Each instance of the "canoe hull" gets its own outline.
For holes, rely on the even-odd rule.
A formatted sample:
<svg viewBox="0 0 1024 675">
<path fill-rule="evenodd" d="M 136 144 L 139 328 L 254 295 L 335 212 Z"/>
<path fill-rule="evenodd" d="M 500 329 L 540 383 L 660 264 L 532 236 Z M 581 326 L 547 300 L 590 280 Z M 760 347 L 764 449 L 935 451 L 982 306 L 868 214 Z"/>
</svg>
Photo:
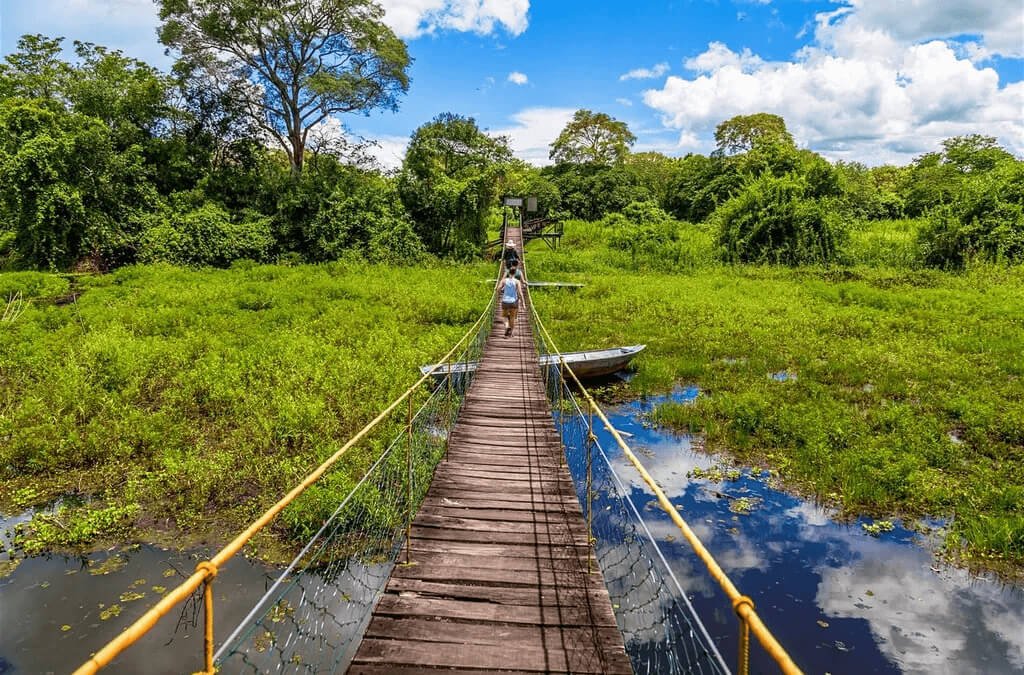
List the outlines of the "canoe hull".
<svg viewBox="0 0 1024 675">
<path fill-rule="evenodd" d="M 564 353 L 562 357 L 578 378 L 585 379 L 606 376 L 624 369 L 647 345 L 632 345 L 632 346 L 610 349 Z M 432 371 L 435 379 L 443 379 L 449 374 L 448 364 L 426 365 L 419 369 L 424 376 Z M 462 374 L 476 371 L 478 362 L 460 362 L 451 364 L 451 371 L 457 379 Z M 555 355 L 540 355 L 540 367 L 561 366 L 561 360 Z"/>
</svg>

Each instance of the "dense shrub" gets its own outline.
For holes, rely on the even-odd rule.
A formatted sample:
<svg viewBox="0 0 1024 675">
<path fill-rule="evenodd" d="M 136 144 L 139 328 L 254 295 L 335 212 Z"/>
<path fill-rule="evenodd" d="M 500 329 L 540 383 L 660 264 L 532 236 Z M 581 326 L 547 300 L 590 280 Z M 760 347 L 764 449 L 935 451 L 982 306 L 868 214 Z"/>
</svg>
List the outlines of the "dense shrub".
<svg viewBox="0 0 1024 675">
<path fill-rule="evenodd" d="M 372 262 L 400 265 L 416 264 L 426 255 L 426 250 L 422 242 L 407 219 L 394 219 L 377 227 L 373 233 L 366 248 L 366 256 Z"/>
<path fill-rule="evenodd" d="M 1003 163 L 993 171 L 966 179 L 956 200 L 932 210 L 919 234 L 919 241 L 925 263 L 936 267 L 959 268 L 973 258 L 1011 262 L 1024 261 L 1024 162 L 1011 160 Z"/>
<path fill-rule="evenodd" d="M 320 211 L 307 226 L 305 236 L 308 257 L 312 261 L 326 261 L 338 259 L 345 250 L 356 250 L 368 255 L 373 241 L 374 258 L 385 257 L 390 260 L 401 261 L 403 252 L 415 260 L 423 251 L 423 246 L 413 230 L 392 182 L 382 177 L 370 174 L 365 176 L 355 185 L 344 185 L 335 190 Z M 389 252 L 382 251 L 381 247 L 391 245 L 396 248 Z"/>
<path fill-rule="evenodd" d="M 638 176 L 626 166 L 583 165 L 563 164 L 541 170 L 543 175 L 555 185 L 560 196 L 559 210 L 568 217 L 589 220 L 598 220 L 610 213 L 619 212 L 632 202 L 649 200 L 651 196 L 648 190 L 642 185 Z"/>
<path fill-rule="evenodd" d="M 803 177 L 793 174 L 780 177 L 764 174 L 746 185 L 740 193 L 717 209 L 712 218 L 718 228 L 718 240 L 727 261 L 786 264 L 790 265 L 828 263 L 836 260 L 839 249 L 845 238 L 845 231 L 835 201 L 807 198 L 808 184 Z"/>
<path fill-rule="evenodd" d="M 709 263 L 713 246 L 709 236 L 703 228 L 674 220 L 653 202 L 634 202 L 624 208 L 622 213 L 611 213 L 598 223 L 608 231 L 607 239 L 609 250 L 629 254 L 628 266 L 632 269 L 647 269 L 667 272 L 697 267 Z"/>
<path fill-rule="evenodd" d="M 242 221 L 233 221 L 225 210 L 215 205 L 208 203 L 187 212 L 167 211 L 147 218 L 140 245 L 139 258 L 141 262 L 165 262 L 184 265 L 225 267 L 233 261 L 244 258 L 258 260 L 266 259 L 274 241 L 269 218 L 249 215 Z"/>
<path fill-rule="evenodd" d="M 138 234 L 132 226 L 134 216 L 151 208 L 157 194 L 145 179 L 140 149 L 136 146 L 118 151 L 114 146 L 109 129 L 99 120 L 67 111 L 52 102 L 11 98 L 0 102 L 0 199 L 16 233 L 16 245 L 21 258 L 30 265 L 53 269 L 67 268 L 86 256 L 94 258 L 97 266 L 104 267 L 130 261 Z"/>
<path fill-rule="evenodd" d="M 665 207 L 677 218 L 691 222 L 702 222 L 708 218 L 720 204 L 727 200 L 742 187 L 743 178 L 737 169 L 734 161 L 719 157 L 707 157 L 700 155 L 689 155 L 680 162 L 666 198 Z"/>
</svg>

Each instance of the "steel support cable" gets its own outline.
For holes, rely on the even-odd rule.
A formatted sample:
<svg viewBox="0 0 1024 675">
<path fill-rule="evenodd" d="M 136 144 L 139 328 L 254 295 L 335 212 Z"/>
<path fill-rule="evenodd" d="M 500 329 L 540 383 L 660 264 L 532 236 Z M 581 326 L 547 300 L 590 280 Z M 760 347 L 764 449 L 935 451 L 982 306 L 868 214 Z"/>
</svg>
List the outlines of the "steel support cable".
<svg viewBox="0 0 1024 675">
<path fill-rule="evenodd" d="M 493 295 L 484 311 L 473 325 L 437 363 L 384 410 L 352 437 L 337 451 L 233 540 L 209 560 L 200 562 L 191 576 L 168 593 L 155 605 L 74 671 L 74 675 L 89 675 L 100 670 L 154 627 L 156 623 L 176 606 L 190 597 L 194 591 L 213 577 L 219 569 L 239 552 L 246 543 L 301 494 L 312 485 L 345 454 L 409 397 L 442 366 L 477 329 L 493 309 L 494 300 Z"/>
<path fill-rule="evenodd" d="M 569 372 L 574 382 L 605 427 L 612 435 L 620 449 L 654 493 L 658 501 L 728 597 L 735 612 L 754 634 L 765 650 L 777 664 L 782 672 L 788 675 L 802 675 L 802 671 L 795 663 L 759 617 L 750 598 L 741 594 L 697 536 L 676 509 L 657 483 L 632 451 L 566 362 L 537 313 L 534 309 L 533 315 L 547 342 L 554 351 L 563 368 Z"/>
</svg>

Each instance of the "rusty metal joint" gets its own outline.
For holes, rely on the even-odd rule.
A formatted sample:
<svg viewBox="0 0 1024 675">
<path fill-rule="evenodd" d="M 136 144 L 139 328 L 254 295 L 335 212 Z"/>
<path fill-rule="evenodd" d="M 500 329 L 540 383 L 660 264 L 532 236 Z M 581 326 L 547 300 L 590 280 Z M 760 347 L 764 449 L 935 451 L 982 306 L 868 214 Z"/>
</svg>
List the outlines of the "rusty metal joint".
<svg viewBox="0 0 1024 675">
<path fill-rule="evenodd" d="M 749 607 L 752 612 L 754 609 L 754 602 L 749 596 L 741 595 L 732 600 L 732 604 L 734 612 L 743 619 L 740 608 L 745 605 Z"/>
<path fill-rule="evenodd" d="M 195 570 L 197 572 L 205 572 L 205 576 L 206 580 L 211 581 L 217 576 L 219 569 L 212 562 L 207 560 L 208 561 L 202 561 L 197 564 Z"/>
</svg>

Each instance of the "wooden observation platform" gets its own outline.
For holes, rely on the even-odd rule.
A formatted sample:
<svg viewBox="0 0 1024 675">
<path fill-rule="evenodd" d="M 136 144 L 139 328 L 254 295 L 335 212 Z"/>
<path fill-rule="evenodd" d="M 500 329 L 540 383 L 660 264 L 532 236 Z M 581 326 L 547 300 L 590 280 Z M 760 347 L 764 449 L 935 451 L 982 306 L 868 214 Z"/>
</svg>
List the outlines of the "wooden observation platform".
<svg viewBox="0 0 1024 675">
<path fill-rule="evenodd" d="M 448 458 L 439 467 L 411 530 L 412 565 L 396 565 L 348 672 L 352 673 L 408 673 L 439 669 L 460 673 L 492 671 L 602 673 L 631 673 L 631 668 L 602 577 L 592 556 L 589 537 L 548 402 L 535 350 L 528 309 L 519 313 L 513 337 L 506 338 L 499 315 L 485 344 L 482 361 L 449 440 Z M 522 230 L 509 228 L 507 232 L 522 252 Z"/>
</svg>

